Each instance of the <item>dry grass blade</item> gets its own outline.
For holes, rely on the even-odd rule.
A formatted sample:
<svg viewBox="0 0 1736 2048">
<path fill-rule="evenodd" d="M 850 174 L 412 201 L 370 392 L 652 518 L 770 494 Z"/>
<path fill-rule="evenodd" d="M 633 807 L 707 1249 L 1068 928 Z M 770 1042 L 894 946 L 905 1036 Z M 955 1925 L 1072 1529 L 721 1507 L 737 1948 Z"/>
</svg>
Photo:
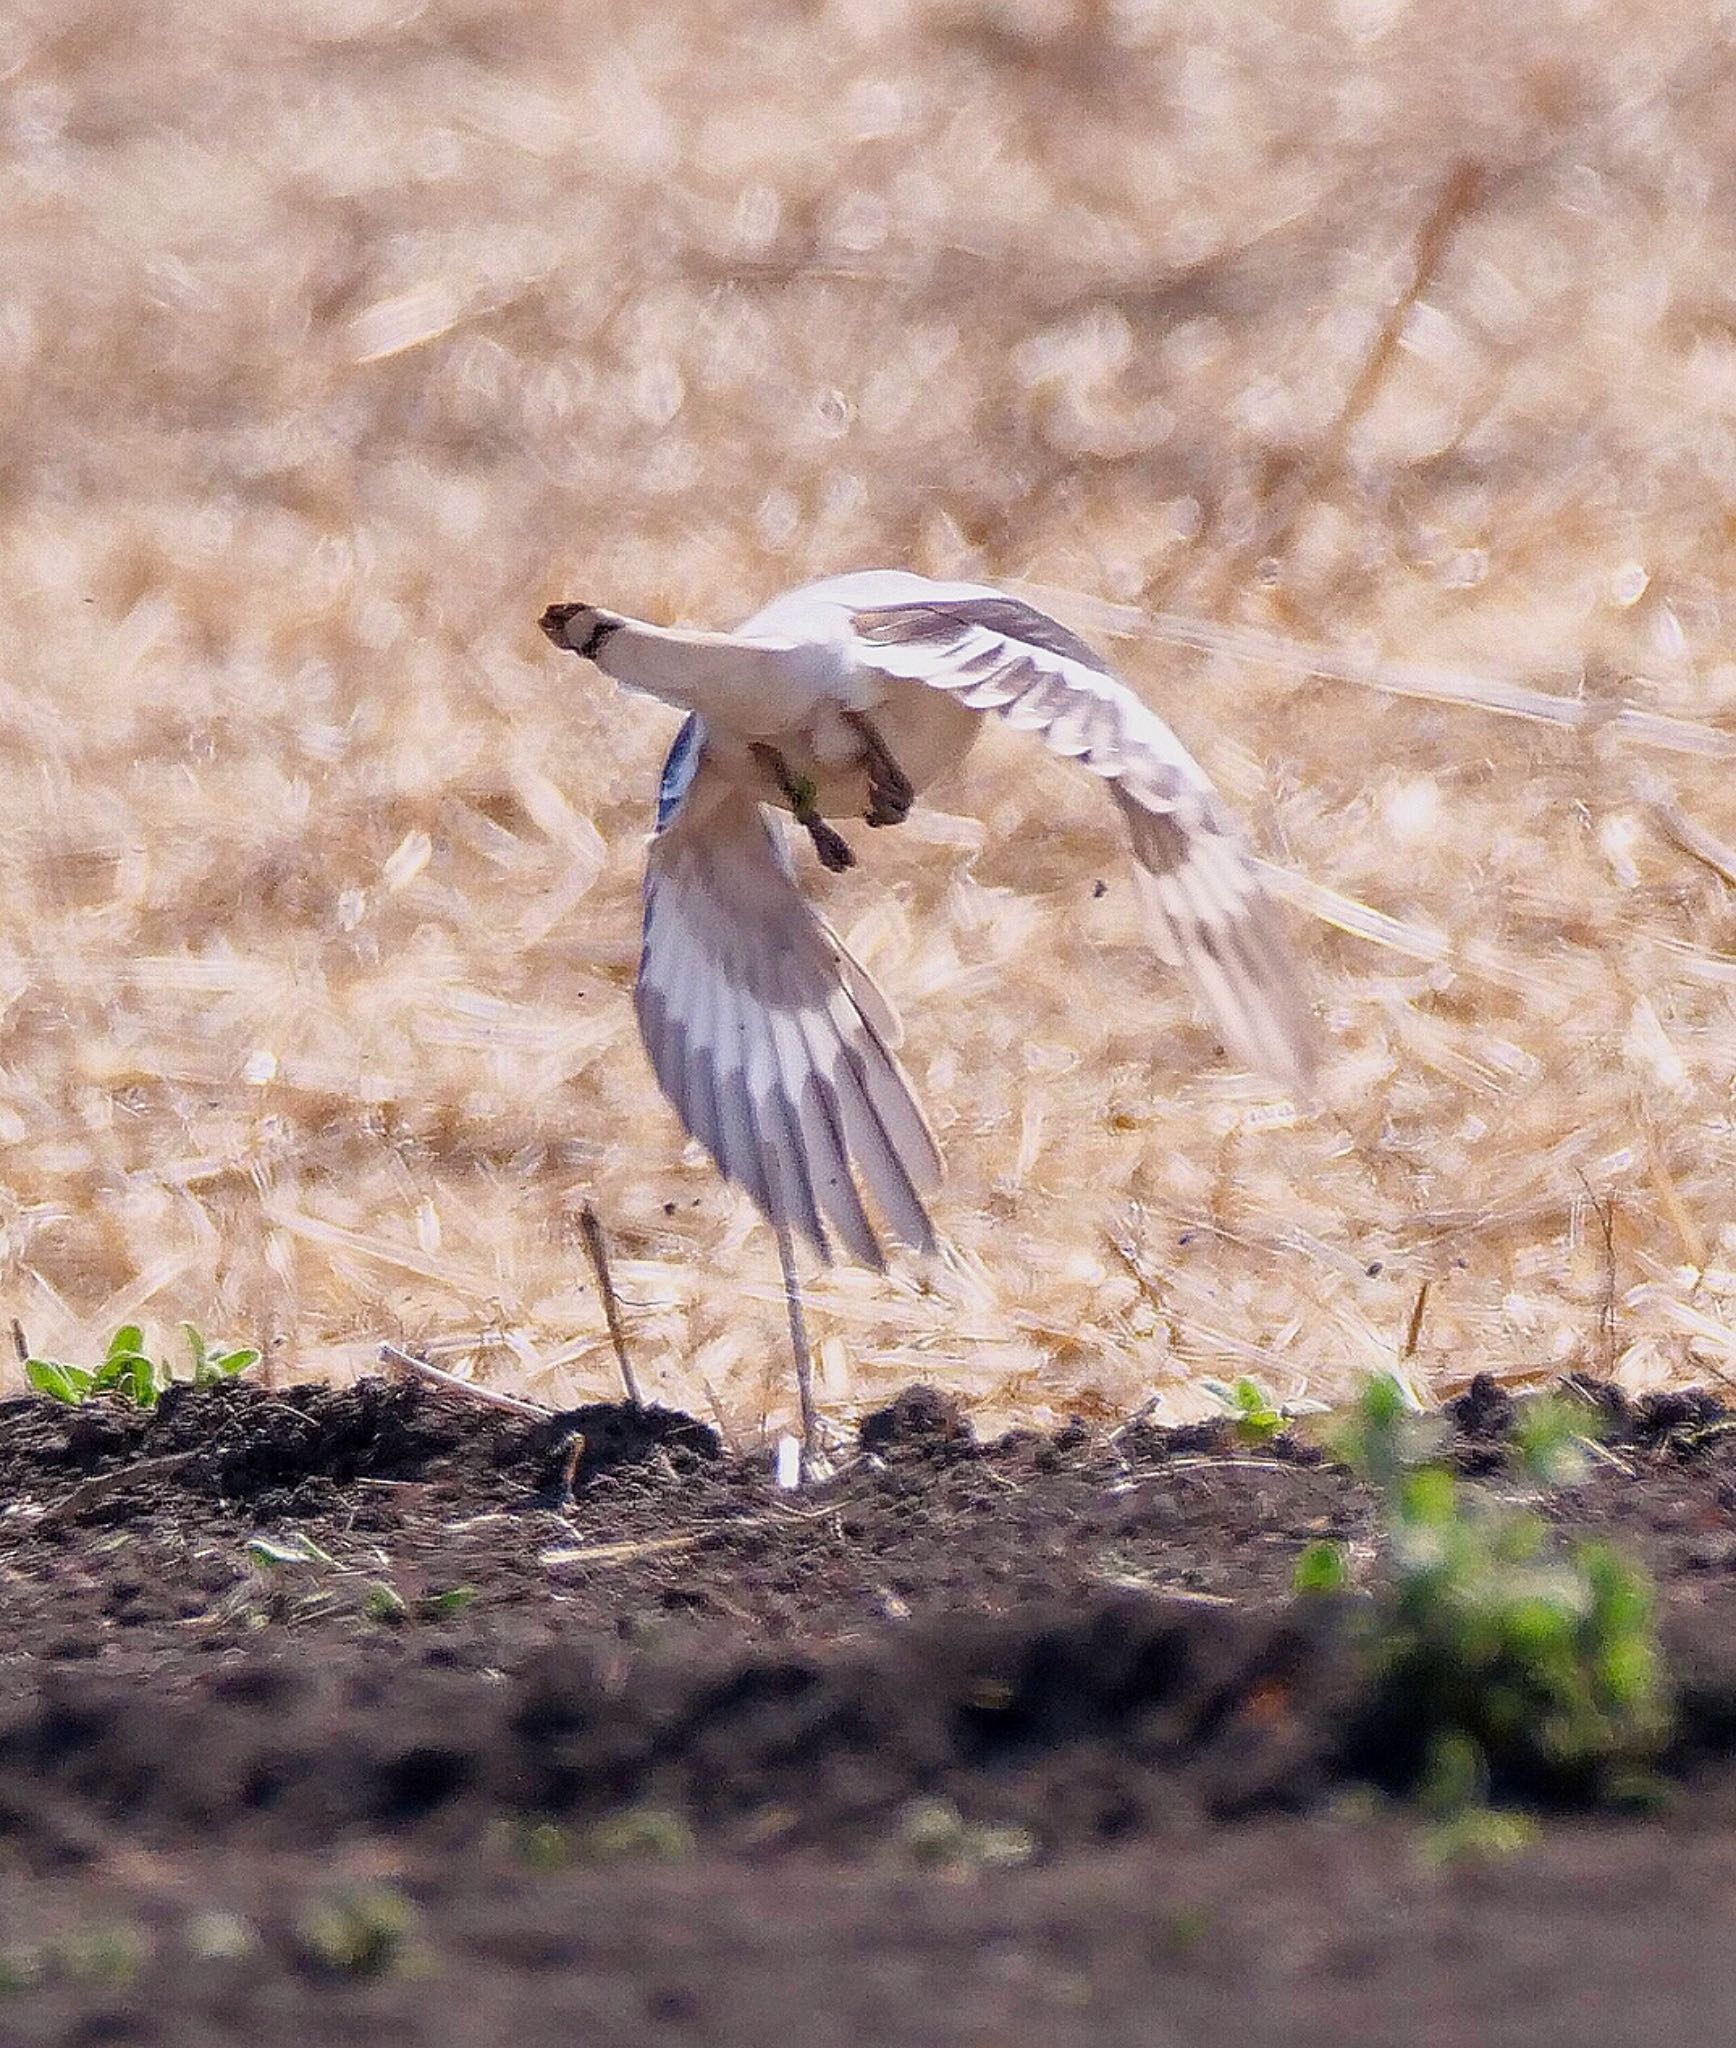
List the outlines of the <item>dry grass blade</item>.
<svg viewBox="0 0 1736 2048">
<path fill-rule="evenodd" d="M 606 1240 L 601 1223 L 588 1200 L 580 1209 L 581 1230 L 597 1282 L 609 1333 L 628 1401 L 636 1409 L 644 1408 L 628 1353 L 615 1289 L 609 1265 Z"/>
<path fill-rule="evenodd" d="M 701 1533 L 601 1544 L 559 1546 L 539 1553 L 538 1564 L 550 1568 L 577 1565 L 604 1568 L 633 1563 L 648 1557 L 675 1554 L 696 1548 L 709 1539 Z"/>
<path fill-rule="evenodd" d="M 408 1374 L 449 1396 L 533 1420 L 545 1420 L 553 1412 L 546 1406 L 500 1390 L 475 1384 L 434 1365 L 391 1343 L 385 1342 L 379 1346 L 379 1359 L 391 1370 Z"/>
<path fill-rule="evenodd" d="M 1720 839 L 1689 817 L 1672 797 L 1660 790 L 1650 796 L 1648 807 L 1651 816 L 1669 841 L 1728 883 L 1736 887 L 1736 853 Z"/>
<path fill-rule="evenodd" d="M 1425 1278 L 1419 1284 L 1400 1349 L 1400 1359 L 1405 1363 L 1415 1358 L 1419 1345 L 1431 1283 Z"/>
</svg>

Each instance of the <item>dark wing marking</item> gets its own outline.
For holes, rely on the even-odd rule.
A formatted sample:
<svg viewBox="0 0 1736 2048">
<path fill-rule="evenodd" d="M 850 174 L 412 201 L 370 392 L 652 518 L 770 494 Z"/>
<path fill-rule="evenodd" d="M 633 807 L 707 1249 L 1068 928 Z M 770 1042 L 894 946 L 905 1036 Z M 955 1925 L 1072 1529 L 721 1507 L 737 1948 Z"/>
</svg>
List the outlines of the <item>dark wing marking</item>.
<svg viewBox="0 0 1736 2048">
<path fill-rule="evenodd" d="M 661 831 L 670 823 L 696 778 L 703 758 L 705 729 L 698 713 L 692 713 L 684 720 L 668 752 L 660 775 L 656 807 L 656 830 Z"/>
<path fill-rule="evenodd" d="M 829 1224 L 854 1256 L 878 1270 L 885 1262 L 857 1183 L 857 1172 L 897 1237 L 929 1252 L 936 1242 L 922 1196 L 939 1183 L 942 1167 L 937 1147 L 894 1051 L 898 1029 L 884 998 L 798 891 L 783 842 L 757 803 L 736 791 L 706 784 L 701 803 L 678 809 L 651 843 L 644 885 L 644 939 L 635 999 L 641 1034 L 658 1079 L 689 1133 L 708 1150 L 722 1173 L 747 1191 L 770 1220 L 798 1231 L 827 1259 Z"/>
<path fill-rule="evenodd" d="M 961 626 L 974 626 L 1108 674 L 1100 657 L 1085 641 L 1058 622 L 1015 599 L 997 596 L 972 599 L 924 602 L 875 608 L 854 614 L 855 629 L 860 637 L 876 645 L 916 644 L 946 648 L 956 642 Z"/>
<path fill-rule="evenodd" d="M 973 709 L 996 712 L 1013 728 L 1037 732 L 1054 753 L 1078 761 L 1106 780 L 1128 824 L 1140 872 L 1141 897 L 1164 950 L 1184 967 L 1237 1057 L 1287 1086 L 1306 1089 L 1316 1066 L 1316 1034 L 1280 915 L 1260 881 L 1230 816 L 1200 768 L 1166 725 L 1114 676 L 1096 653 L 1059 623 L 1012 598 L 984 598 L 918 602 L 856 610 L 851 618 L 864 665 L 948 691 Z"/>
</svg>

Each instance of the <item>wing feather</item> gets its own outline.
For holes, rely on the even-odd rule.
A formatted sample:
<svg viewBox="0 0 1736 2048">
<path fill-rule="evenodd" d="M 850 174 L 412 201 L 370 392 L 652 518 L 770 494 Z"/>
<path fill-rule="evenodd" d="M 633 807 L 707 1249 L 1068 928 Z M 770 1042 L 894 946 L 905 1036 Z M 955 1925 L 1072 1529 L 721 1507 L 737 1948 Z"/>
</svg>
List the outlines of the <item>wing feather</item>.
<svg viewBox="0 0 1736 2048">
<path fill-rule="evenodd" d="M 643 1041 L 660 1084 L 689 1132 L 773 1222 L 799 1232 L 824 1259 L 830 1256 L 827 1223 L 852 1255 L 875 1268 L 885 1263 L 863 1196 L 865 1187 L 892 1233 L 923 1250 L 934 1250 L 935 1236 L 921 1195 L 941 1177 L 939 1151 L 896 1056 L 897 1023 L 881 992 L 800 894 L 782 841 L 759 805 L 700 764 L 650 846 L 644 886 L 644 936 L 635 1001 Z"/>
<path fill-rule="evenodd" d="M 1126 820 L 1141 872 L 1141 892 L 1160 950 L 1182 965 L 1235 1055 L 1286 1086 L 1305 1091 L 1317 1064 L 1316 1030 L 1278 909 L 1266 892 L 1231 819 L 1204 773 L 1168 727 L 1077 636 L 1033 608 L 999 594 L 949 594 L 854 608 L 850 616 L 863 665 L 956 694 L 970 709 L 999 711 L 1011 728 L 1038 732 L 1056 755 L 1076 759 L 1108 783 Z"/>
</svg>

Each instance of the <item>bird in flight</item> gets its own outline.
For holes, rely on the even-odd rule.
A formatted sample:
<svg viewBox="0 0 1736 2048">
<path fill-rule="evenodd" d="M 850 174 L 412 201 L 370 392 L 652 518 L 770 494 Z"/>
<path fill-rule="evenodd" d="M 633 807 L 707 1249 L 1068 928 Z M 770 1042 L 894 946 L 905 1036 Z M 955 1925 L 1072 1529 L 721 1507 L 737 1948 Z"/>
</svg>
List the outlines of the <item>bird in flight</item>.
<svg viewBox="0 0 1736 2048">
<path fill-rule="evenodd" d="M 941 1179 L 941 1155 L 896 1053 L 900 1026 L 884 997 L 801 892 L 787 836 L 765 807 L 789 811 L 829 870 L 849 868 L 857 856 L 831 820 L 859 818 L 878 828 L 900 824 L 921 791 L 964 759 L 987 713 L 1101 777 L 1127 825 L 1145 909 L 1159 950 L 1183 968 L 1234 1057 L 1289 1089 L 1306 1090 L 1316 1065 L 1315 1028 L 1283 925 L 1227 809 L 1175 735 L 1078 636 L 1031 606 L 986 586 L 934 581 L 903 571 L 867 571 L 816 582 L 778 597 L 731 633 L 662 628 L 589 604 L 552 604 L 539 622 L 548 638 L 628 685 L 688 713 L 664 765 L 645 877 L 643 944 L 635 995 L 639 1027 L 657 1078 L 688 1131 L 775 1225 L 791 1287 L 790 1233 L 830 1260 L 832 1232 L 856 1258 L 879 1269 L 885 1261 L 864 1188 L 892 1234 L 924 1252 L 936 1248 L 925 1200 Z"/>
</svg>

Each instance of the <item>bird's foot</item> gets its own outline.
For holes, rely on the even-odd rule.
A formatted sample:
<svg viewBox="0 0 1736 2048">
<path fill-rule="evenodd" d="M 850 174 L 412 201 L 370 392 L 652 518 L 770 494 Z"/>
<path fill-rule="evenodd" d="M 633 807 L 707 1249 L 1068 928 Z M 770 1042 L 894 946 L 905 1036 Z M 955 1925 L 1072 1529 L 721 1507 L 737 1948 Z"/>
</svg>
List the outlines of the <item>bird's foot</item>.
<svg viewBox="0 0 1736 2048">
<path fill-rule="evenodd" d="M 855 856 L 847 841 L 821 816 L 816 807 L 816 790 L 812 780 L 795 775 L 777 749 L 764 743 L 755 743 L 752 752 L 792 811 L 797 822 L 809 833 L 820 861 L 832 873 L 844 872 L 856 864 Z"/>
<path fill-rule="evenodd" d="M 870 805 L 864 816 L 868 825 L 878 827 L 899 824 L 907 818 L 914 800 L 914 788 L 871 719 L 863 713 L 847 711 L 842 714 L 863 742 L 863 764 L 869 776 Z"/>
<path fill-rule="evenodd" d="M 841 873 L 856 865 L 856 856 L 844 837 L 816 814 L 803 815 L 798 811 L 797 820 L 809 833 L 821 863 L 830 872 Z"/>
</svg>

